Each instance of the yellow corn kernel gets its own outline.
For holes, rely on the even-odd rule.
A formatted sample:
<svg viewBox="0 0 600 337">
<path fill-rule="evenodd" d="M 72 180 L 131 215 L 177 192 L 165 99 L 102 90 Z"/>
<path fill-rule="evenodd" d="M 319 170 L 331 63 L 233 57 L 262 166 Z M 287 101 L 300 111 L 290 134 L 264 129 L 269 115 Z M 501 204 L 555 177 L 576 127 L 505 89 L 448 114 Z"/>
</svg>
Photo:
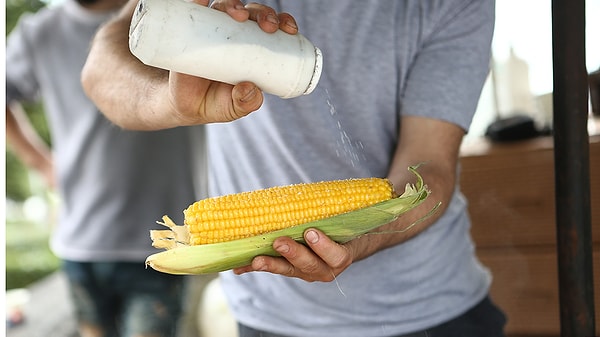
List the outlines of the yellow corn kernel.
<svg viewBox="0 0 600 337">
<path fill-rule="evenodd" d="M 322 219 L 366 207 L 395 197 L 392 185 L 387 179 L 375 178 L 362 178 L 299 184 L 277 187 L 205 199 L 196 202 L 188 207 L 184 212 L 185 218 L 184 222 L 189 231 L 189 244 L 194 245 L 223 242 L 254 236 L 308 222 Z"/>
</svg>

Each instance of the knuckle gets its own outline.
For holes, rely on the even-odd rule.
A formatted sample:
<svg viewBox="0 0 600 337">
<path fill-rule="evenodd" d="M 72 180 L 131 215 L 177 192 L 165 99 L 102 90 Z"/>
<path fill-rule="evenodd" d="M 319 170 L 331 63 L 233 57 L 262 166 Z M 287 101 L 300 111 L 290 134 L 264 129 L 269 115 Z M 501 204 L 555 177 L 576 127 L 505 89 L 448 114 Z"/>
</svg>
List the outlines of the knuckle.
<svg viewBox="0 0 600 337">
<path fill-rule="evenodd" d="M 303 266 L 302 270 L 304 273 L 311 274 L 317 274 L 319 273 L 321 269 L 321 265 L 316 261 L 311 261 Z"/>
</svg>

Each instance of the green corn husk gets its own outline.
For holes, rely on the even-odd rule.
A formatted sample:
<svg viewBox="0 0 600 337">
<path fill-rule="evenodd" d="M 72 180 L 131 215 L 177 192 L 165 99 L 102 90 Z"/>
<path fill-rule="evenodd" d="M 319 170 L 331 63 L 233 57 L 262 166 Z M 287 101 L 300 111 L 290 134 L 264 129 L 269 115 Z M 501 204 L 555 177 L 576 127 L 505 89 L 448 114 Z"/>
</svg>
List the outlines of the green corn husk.
<svg viewBox="0 0 600 337">
<path fill-rule="evenodd" d="M 178 243 L 174 248 L 151 255 L 146 260 L 146 265 L 158 271 L 171 274 L 201 274 L 218 272 L 249 265 L 254 257 L 261 255 L 279 256 L 272 246 L 275 239 L 282 236 L 286 236 L 305 244 L 303 233 L 310 228 L 316 228 L 322 231 L 337 243 L 345 243 L 376 228 L 394 221 L 401 215 L 418 206 L 427 198 L 430 193 L 417 170 L 417 166 L 413 166 L 408 169 L 415 174 L 417 178 L 416 184 L 407 184 L 404 193 L 400 196 L 368 207 L 331 217 L 252 237 L 220 243 L 190 246 Z M 174 232 L 180 232 L 184 226 L 173 226 L 169 225 Z M 176 233 L 167 238 L 173 240 L 178 237 Z M 437 206 L 427 214 L 424 218 L 436 210 Z"/>
</svg>

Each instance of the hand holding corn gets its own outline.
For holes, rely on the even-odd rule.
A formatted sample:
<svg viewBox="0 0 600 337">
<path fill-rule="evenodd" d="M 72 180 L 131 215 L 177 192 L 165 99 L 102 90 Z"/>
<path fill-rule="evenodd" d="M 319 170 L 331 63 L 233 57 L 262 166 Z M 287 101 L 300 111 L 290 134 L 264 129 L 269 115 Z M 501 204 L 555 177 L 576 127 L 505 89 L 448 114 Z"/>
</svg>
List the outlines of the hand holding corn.
<svg viewBox="0 0 600 337">
<path fill-rule="evenodd" d="M 398 197 L 387 179 L 375 178 L 366 178 L 292 185 L 205 199 L 190 205 L 184 212 L 184 225 L 176 225 L 166 216 L 162 218 L 169 230 L 151 231 L 153 246 L 168 250 L 148 257 L 146 264 L 157 270 L 174 274 L 195 274 L 216 272 L 249 265 L 254 257 L 260 255 L 279 256 L 278 252 L 273 248 L 273 242 L 280 237 L 287 237 L 305 244 L 303 233 L 307 228 L 317 228 L 337 243 L 344 243 L 382 225 L 387 224 L 421 203 L 430 194 L 415 167 L 409 167 L 418 179 L 415 185 L 407 184 L 404 193 Z"/>
</svg>

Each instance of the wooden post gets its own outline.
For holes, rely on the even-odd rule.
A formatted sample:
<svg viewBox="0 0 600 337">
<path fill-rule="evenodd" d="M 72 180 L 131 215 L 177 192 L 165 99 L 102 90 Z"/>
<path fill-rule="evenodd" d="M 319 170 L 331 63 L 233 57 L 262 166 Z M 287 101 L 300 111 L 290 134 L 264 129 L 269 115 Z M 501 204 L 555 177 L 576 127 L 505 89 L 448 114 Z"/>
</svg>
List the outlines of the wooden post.
<svg viewBox="0 0 600 337">
<path fill-rule="evenodd" d="M 556 219 L 561 333 L 561 337 L 583 337 L 595 335 L 595 327 L 591 225 L 589 142 L 587 129 L 588 113 L 588 83 L 585 59 L 585 0 L 552 0 L 553 63 L 554 90 L 553 94 L 554 114 L 553 118 L 556 195 Z"/>
</svg>

